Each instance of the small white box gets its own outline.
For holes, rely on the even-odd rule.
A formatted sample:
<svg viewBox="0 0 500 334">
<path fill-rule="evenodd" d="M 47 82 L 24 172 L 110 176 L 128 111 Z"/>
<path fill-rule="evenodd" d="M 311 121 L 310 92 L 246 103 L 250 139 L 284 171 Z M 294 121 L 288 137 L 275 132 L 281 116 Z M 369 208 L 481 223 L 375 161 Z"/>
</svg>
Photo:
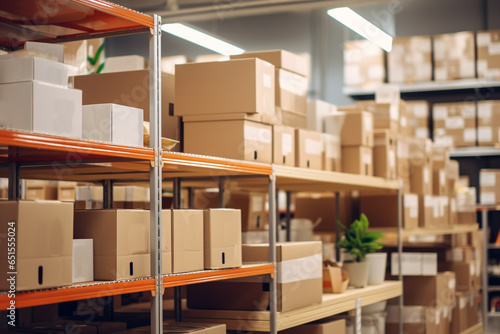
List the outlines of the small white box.
<svg viewBox="0 0 500 334">
<path fill-rule="evenodd" d="M 92 105 L 84 105 L 83 108 L 82 134 L 84 139 L 104 141 L 120 145 L 143 146 L 143 110 L 141 109 L 115 104 L 94 104 Z"/>
<path fill-rule="evenodd" d="M 66 65 L 61 63 L 41 58 L 33 57 L 28 57 L 24 58 L 13 58 L 2 60 L 0 59 L 0 84 L 35 80 L 41 82 L 52 84 L 62 87 L 67 88 L 68 84 L 68 73 Z"/>
<path fill-rule="evenodd" d="M 144 57 L 136 55 L 127 55 L 129 56 L 110 57 L 105 60 L 105 64 L 103 68 L 102 73 L 106 73 L 128 71 L 141 70 L 145 69 L 145 61 Z"/>
<path fill-rule="evenodd" d="M 437 275 L 437 253 L 422 253 L 422 276 L 433 276 Z"/>
<path fill-rule="evenodd" d="M 401 267 L 402 269 L 402 275 L 413 276 L 418 276 L 422 275 L 422 265 L 421 267 L 422 259 L 422 253 L 402 253 Z M 399 258 L 399 253 L 391 253 L 391 275 L 399 275 L 399 264 L 398 266 Z"/>
<path fill-rule="evenodd" d="M 0 128 L 4 128 L 22 130 L 46 134 L 76 138 L 81 138 L 82 134 L 82 90 L 64 88 L 32 80 L 16 83 L 0 84 Z"/>
<path fill-rule="evenodd" d="M 94 273 L 93 269 L 94 265 L 93 258 L 93 239 L 73 239 L 73 283 L 93 281 L 94 279 Z"/>
<path fill-rule="evenodd" d="M 37 52 L 37 53 L 45 55 L 55 59 L 62 64 L 64 60 L 64 45 L 51 43 L 33 42 L 27 41 L 25 44 L 25 50 L 32 50 Z"/>
</svg>

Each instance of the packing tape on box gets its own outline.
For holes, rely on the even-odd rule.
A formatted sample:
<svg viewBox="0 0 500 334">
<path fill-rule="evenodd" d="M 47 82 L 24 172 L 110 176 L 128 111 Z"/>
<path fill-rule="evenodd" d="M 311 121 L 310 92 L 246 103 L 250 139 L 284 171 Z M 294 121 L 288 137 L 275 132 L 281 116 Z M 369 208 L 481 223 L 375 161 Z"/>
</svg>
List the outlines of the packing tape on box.
<svg viewBox="0 0 500 334">
<path fill-rule="evenodd" d="M 305 141 L 305 152 L 306 154 L 315 155 L 321 155 L 323 150 L 321 141 L 314 140 L 309 138 L 306 138 Z"/>
<path fill-rule="evenodd" d="M 306 95 L 307 93 L 308 80 L 307 78 L 292 72 L 287 71 L 279 68 L 279 82 L 280 88 L 295 95 L 302 96 Z"/>
<path fill-rule="evenodd" d="M 498 43 L 490 43 L 488 46 L 488 52 L 490 56 L 499 55 L 500 55 L 500 43 L 496 42 Z"/>
<path fill-rule="evenodd" d="M 491 102 L 487 101 L 479 101 L 478 104 L 477 108 L 478 118 L 484 119 L 487 120 L 491 119 L 492 115 L 493 106 Z"/>
<path fill-rule="evenodd" d="M 493 139 L 493 129 L 490 127 L 478 127 L 478 141 L 481 142 L 491 142 Z"/>
<path fill-rule="evenodd" d="M 494 187 L 496 184 L 496 173 L 482 172 L 480 174 L 480 186 L 483 187 Z"/>
<path fill-rule="evenodd" d="M 293 152 L 293 137 L 291 134 L 287 133 L 282 133 L 282 145 L 281 152 L 282 150 L 282 155 L 287 155 Z"/>
<path fill-rule="evenodd" d="M 476 140 L 476 129 L 474 128 L 468 128 L 463 130 L 463 140 L 466 142 L 475 142 Z"/>
<path fill-rule="evenodd" d="M 277 283 L 287 283 L 305 280 L 312 279 L 322 278 L 323 268 L 323 263 L 322 254 L 317 254 L 313 255 L 296 259 L 279 262 L 277 264 Z"/>
<path fill-rule="evenodd" d="M 445 106 L 434 105 L 433 110 L 433 116 L 434 120 L 444 120 L 447 118 L 448 112 L 448 108 Z"/>
<path fill-rule="evenodd" d="M 254 141 L 265 144 L 270 144 L 272 140 L 272 134 L 270 129 L 265 129 L 258 127 L 257 127 L 250 125 L 245 125 L 244 128 L 244 136 L 245 140 L 249 140 Z"/>
<path fill-rule="evenodd" d="M 478 32 L 477 35 L 477 46 L 480 47 L 488 47 L 491 42 L 491 36 L 489 32 Z"/>
</svg>

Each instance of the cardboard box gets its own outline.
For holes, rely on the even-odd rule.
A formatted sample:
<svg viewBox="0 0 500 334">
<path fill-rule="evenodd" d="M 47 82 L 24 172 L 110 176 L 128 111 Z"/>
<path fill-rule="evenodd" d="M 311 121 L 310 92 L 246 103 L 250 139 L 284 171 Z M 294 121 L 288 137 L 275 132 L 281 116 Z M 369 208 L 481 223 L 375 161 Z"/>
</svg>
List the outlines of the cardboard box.
<svg viewBox="0 0 500 334">
<path fill-rule="evenodd" d="M 450 197 L 452 197 L 456 196 L 456 192 L 457 192 L 456 186 L 458 182 L 460 177 L 459 175 L 460 169 L 459 164 L 457 160 L 449 160 L 447 163 L 446 169 L 447 187 L 447 192 Z"/>
<path fill-rule="evenodd" d="M 111 73 L 106 73 L 77 76 L 73 77 L 74 87 L 83 91 L 83 105 L 93 104 L 112 103 L 138 108 L 143 110 L 144 121 L 150 121 L 149 76 L 149 70 L 140 70 L 136 71 L 131 71 Z M 161 109 L 162 113 L 161 118 L 162 122 L 161 126 L 162 136 L 176 140 L 181 140 L 181 125 L 179 117 L 174 116 L 175 88 L 175 75 L 162 72 L 161 77 L 162 82 L 161 89 Z M 180 148 L 174 148 L 175 151 Z"/>
<path fill-rule="evenodd" d="M 438 267 L 440 271 L 451 271 L 455 273 L 456 279 L 456 290 L 461 291 L 478 290 L 480 287 L 480 281 L 478 273 L 476 271 L 476 267 L 473 263 L 455 262 L 440 262 Z"/>
<path fill-rule="evenodd" d="M 143 110 L 141 109 L 115 104 L 94 104 L 90 105 L 84 105 L 82 108 L 83 113 L 82 130 L 83 139 L 102 141 L 120 145 L 143 146 Z"/>
<path fill-rule="evenodd" d="M 405 305 L 414 306 L 444 307 L 453 305 L 455 298 L 455 290 L 456 280 L 454 272 L 440 272 L 434 276 L 409 276 L 404 278 L 403 285 L 403 293 Z"/>
<path fill-rule="evenodd" d="M 433 169 L 437 169 L 435 170 L 446 168 L 449 160 L 450 160 L 450 148 L 448 147 L 434 145 L 432 149 L 432 163 Z"/>
<path fill-rule="evenodd" d="M 310 71 L 308 63 L 306 58 L 295 54 L 285 50 L 271 50 L 267 51 L 246 52 L 242 54 L 238 55 L 230 55 L 231 59 L 259 58 L 274 65 L 274 67 L 284 69 L 295 73 L 305 77 L 309 77 Z"/>
<path fill-rule="evenodd" d="M 398 179 L 403 181 L 403 193 L 407 193 L 411 191 L 411 179 L 410 152 L 410 140 L 406 136 L 398 135 L 396 146 L 396 162 Z"/>
<path fill-rule="evenodd" d="M 295 166 L 295 129 L 291 127 L 279 125 L 273 125 L 273 163 L 278 164 L 289 166 Z"/>
<path fill-rule="evenodd" d="M 92 281 L 94 280 L 94 275 L 93 268 L 94 270 L 93 253 L 93 239 L 73 239 L 73 278 L 72 282 L 74 283 Z"/>
<path fill-rule="evenodd" d="M 451 147 L 475 146 L 477 138 L 476 123 L 476 102 L 458 102 L 456 103 L 437 103 L 433 105 L 434 140 L 437 145 Z"/>
<path fill-rule="evenodd" d="M 126 71 L 143 70 L 145 69 L 145 61 L 144 57 L 137 55 L 124 55 L 126 56 L 106 57 L 105 60 L 105 64 L 101 73 L 110 73 Z"/>
<path fill-rule="evenodd" d="M 349 173 L 371 176 L 373 175 L 373 150 L 371 147 L 359 146 L 342 146 L 342 172 Z"/>
<path fill-rule="evenodd" d="M 407 276 L 436 276 L 438 269 L 437 253 L 403 252 L 401 259 L 402 275 Z M 399 254 L 394 252 L 391 255 L 391 275 L 395 276 L 399 275 L 399 266 L 398 268 Z"/>
<path fill-rule="evenodd" d="M 500 169 L 480 169 L 480 203 L 484 205 L 494 205 L 500 202 Z"/>
<path fill-rule="evenodd" d="M 204 233 L 203 210 L 172 210 L 172 272 L 177 273 L 204 270 Z"/>
<path fill-rule="evenodd" d="M 437 196 L 443 196 L 447 195 L 447 183 L 446 170 L 444 169 L 440 169 L 438 170 L 434 169 L 433 174 L 432 181 L 433 179 L 433 194 Z"/>
<path fill-rule="evenodd" d="M 346 107 L 348 108 L 339 107 L 339 111 L 348 110 L 325 118 L 325 129 L 326 133 L 335 133 L 339 124 L 343 124 L 340 132 L 341 138 L 341 146 L 359 146 L 374 147 L 374 129 L 373 125 L 374 119 L 373 114 L 356 108 Z"/>
<path fill-rule="evenodd" d="M 68 88 L 68 72 L 66 66 L 62 63 L 41 58 L 35 57 L 26 57 L 24 58 L 18 58 L 4 59 L 0 58 L 0 84 L 21 82 L 26 81 L 38 81 L 43 83 L 50 84 L 63 88 Z"/>
<path fill-rule="evenodd" d="M 173 215 L 171 209 L 163 209 L 162 212 L 162 234 L 161 238 L 162 246 L 162 274 L 169 274 L 173 273 L 173 235 L 174 231 L 172 219 Z"/>
<path fill-rule="evenodd" d="M 410 186 L 411 192 L 415 193 L 419 195 L 433 195 L 433 183 L 434 177 L 432 167 L 432 161 L 430 158 L 426 158 L 422 163 L 415 164 L 411 164 L 410 169 Z"/>
<path fill-rule="evenodd" d="M 284 125 L 299 129 L 307 129 L 307 116 L 306 114 L 289 111 L 283 110 L 277 106 L 275 110 L 275 123 Z"/>
<path fill-rule="evenodd" d="M 233 209 L 209 209 L 204 211 L 204 269 L 217 269 L 239 267 L 242 265 L 241 237 L 241 211 Z"/>
<path fill-rule="evenodd" d="M 305 77 L 289 71 L 279 68 L 275 68 L 275 101 L 276 107 L 279 107 L 283 111 L 293 112 L 305 115 L 307 114 L 307 99 L 308 79 Z"/>
<path fill-rule="evenodd" d="M 235 159 L 268 163 L 272 162 L 273 149 L 272 140 L 272 126 L 245 120 L 233 120 L 229 121 L 195 122 L 184 123 L 184 152 L 199 154 Z"/>
<path fill-rule="evenodd" d="M 76 210 L 74 216 L 74 237 L 78 239 L 94 239 L 94 280 L 114 280 L 147 277 L 151 274 L 150 267 L 150 216 L 149 211 L 141 210 L 114 210 Z"/>
<path fill-rule="evenodd" d="M 38 333 L 38 328 L 44 327 L 51 328 L 53 333 L 70 333 L 74 332 L 83 333 L 87 333 L 87 331 L 98 334 L 108 334 L 114 333 L 118 331 L 125 331 L 127 327 L 126 323 L 122 322 L 100 321 L 85 321 L 61 319 L 55 319 L 48 322 L 46 318 L 41 322 L 35 322 L 32 324 L 30 329 L 35 333 Z M 80 330 L 85 329 L 82 331 Z"/>
<path fill-rule="evenodd" d="M 76 199 L 76 194 L 77 184 L 76 182 L 64 181 L 59 181 L 57 187 L 57 200 L 60 201 L 70 201 L 74 202 Z"/>
<path fill-rule="evenodd" d="M 386 74 L 385 67 L 385 55 L 383 50 L 374 43 L 367 40 L 359 40 L 355 41 L 349 41 L 344 43 L 344 83 L 346 86 L 371 87 L 377 86 L 385 81 Z"/>
<path fill-rule="evenodd" d="M 325 132 L 324 119 L 327 116 L 337 111 L 337 107 L 326 102 L 319 100 L 307 100 L 307 129 L 319 132 Z"/>
<path fill-rule="evenodd" d="M 323 148 L 322 157 L 322 169 L 328 171 L 332 171 L 341 172 L 342 166 L 341 144 L 339 136 L 325 133 L 322 133 Z"/>
<path fill-rule="evenodd" d="M 458 224 L 458 218 L 457 203 L 457 199 L 454 197 L 450 197 L 449 202 L 449 223 L 450 225 L 454 225 Z"/>
<path fill-rule="evenodd" d="M 52 181 L 36 180 L 26 180 L 25 189 L 25 199 L 30 200 L 57 200 L 57 183 Z"/>
<path fill-rule="evenodd" d="M 25 44 L 25 50 L 32 50 L 46 55 L 54 58 L 54 60 L 62 63 L 64 60 L 64 46 L 52 43 L 37 42 L 27 41 Z M 64 8 L 61 9 L 64 10 Z"/>
<path fill-rule="evenodd" d="M 450 334 L 459 334 L 463 332 L 467 329 L 467 319 L 468 321 L 467 309 L 468 301 L 465 294 L 463 292 L 457 291 L 455 294 L 455 307 L 452 312 L 452 322 L 450 328 Z"/>
<path fill-rule="evenodd" d="M 88 54 L 87 50 L 88 46 L 87 40 L 83 40 L 77 41 L 59 43 L 64 46 L 64 62 L 68 69 L 68 74 L 72 76 L 77 75 L 83 75 L 88 74 L 87 65 L 87 58 Z"/>
<path fill-rule="evenodd" d="M 479 296 L 479 292 L 476 290 L 472 290 L 474 291 L 470 291 L 466 292 L 468 300 L 467 313 L 467 327 L 469 328 L 475 325 L 479 322 L 478 306 Z"/>
<path fill-rule="evenodd" d="M 397 178 L 396 153 L 396 142 L 397 136 L 388 130 L 375 130 L 374 135 L 373 162 L 373 175 L 384 178 L 393 180 Z"/>
<path fill-rule="evenodd" d="M 332 233 L 335 231 L 336 221 L 335 198 L 333 195 L 323 194 L 298 194 L 295 198 L 295 211 L 294 218 L 304 218 L 309 219 L 314 222 L 321 218 L 321 222 L 313 229 L 316 231 L 328 231 Z M 342 223 L 347 224 L 353 221 L 352 216 L 352 200 L 350 196 L 343 195 L 339 195 L 339 208 L 340 206 L 339 218 Z"/>
<path fill-rule="evenodd" d="M 172 333 L 181 334 L 197 334 L 226 334 L 226 325 L 222 324 L 208 323 L 194 322 L 188 321 L 190 322 L 177 322 L 165 320 L 163 324 L 164 326 L 163 333 L 168 334 Z M 140 327 L 136 327 L 132 329 L 127 331 L 113 332 L 113 334 L 147 333 L 151 333 L 152 331 L 150 326 L 144 326 Z"/>
<path fill-rule="evenodd" d="M 360 212 L 365 214 L 367 216 L 372 227 L 398 227 L 398 199 L 397 195 L 381 195 L 375 196 L 371 195 L 361 195 L 359 200 L 360 206 Z M 402 194 L 403 216 L 402 226 L 405 230 L 419 227 L 419 221 L 418 212 L 419 214 L 418 197 L 416 194 Z M 384 212 L 384 215 L 380 215 L 380 212 Z"/>
<path fill-rule="evenodd" d="M 275 72 L 274 66 L 262 60 L 255 59 L 240 59 L 221 62 L 191 63 L 176 66 L 175 87 L 175 116 L 182 116 L 202 114 L 239 113 L 256 113 L 274 115 L 275 103 Z M 238 76 L 233 75 L 238 72 Z"/>
<path fill-rule="evenodd" d="M 477 40 L 477 74 L 478 78 L 496 79 L 500 79 L 500 56 L 498 51 L 500 38 L 500 31 L 496 30 L 490 30 L 488 31 L 478 31 L 476 36 Z"/>
<path fill-rule="evenodd" d="M 477 108 L 477 122 L 478 146 L 494 146 L 495 144 L 500 143 L 500 123 L 499 119 L 500 115 L 500 101 L 478 101 Z"/>
<path fill-rule="evenodd" d="M 296 129 L 295 134 L 295 167 L 315 169 L 322 170 L 322 163 L 323 145 L 321 133 L 318 132 L 300 129 Z"/>
<path fill-rule="evenodd" d="M 374 130 L 389 130 L 396 133 L 399 131 L 400 114 L 399 111 L 399 104 L 383 103 L 378 103 L 374 101 L 356 101 L 355 106 L 361 110 L 369 112 L 373 114 L 373 126 Z M 344 108 L 340 108 L 340 110 L 345 110 Z"/>
<path fill-rule="evenodd" d="M 322 251 L 321 242 L 287 242 L 277 244 L 277 269 L 276 273 L 278 296 L 277 310 L 281 312 L 294 309 L 321 302 L 322 298 Z M 268 278 L 261 276 L 250 278 L 235 279 L 205 284 L 189 285 L 187 291 L 188 308 L 225 309 L 256 310 L 262 311 L 268 309 L 269 299 Z M 268 261 L 269 255 L 269 246 L 265 244 L 255 244 L 251 245 L 243 245 L 243 262 L 253 262 Z"/>
<path fill-rule="evenodd" d="M 476 76 L 475 60 L 475 33 L 471 31 L 469 32 L 461 32 L 448 34 L 436 35 L 433 38 L 434 62 L 434 80 L 439 81 L 443 81 L 460 79 L 473 78 Z"/>
<path fill-rule="evenodd" d="M 0 290 L 7 291 L 14 289 L 15 291 L 36 290 L 63 286 L 72 284 L 73 221 L 73 204 L 53 201 L 0 201 L 0 226 L 1 230 L 0 237 L 0 250 L 1 254 L 0 265 L 4 269 L 0 275 Z M 17 274 L 14 282 L 9 281 L 11 275 L 7 269 L 12 264 L 13 252 L 15 253 L 15 271 Z"/>
<path fill-rule="evenodd" d="M 467 247 L 454 247 L 446 250 L 445 257 L 445 261 L 448 262 L 454 262 L 473 263 L 471 262 L 477 258 L 473 255 L 475 254 L 472 247 L 471 247 L 465 246 Z"/>
<path fill-rule="evenodd" d="M 441 310 L 438 308 L 434 308 L 422 306 L 404 306 L 402 312 L 404 334 L 433 334 L 440 333 L 441 315 Z M 399 314 L 400 310 L 398 305 L 389 305 L 387 308 L 387 317 L 386 334 L 399 334 Z"/>
<path fill-rule="evenodd" d="M 388 82 L 393 83 L 405 83 L 424 82 L 432 80 L 432 69 L 431 36 L 413 36 L 404 38 L 393 38 L 392 51 L 387 54 Z"/>
<path fill-rule="evenodd" d="M 425 139 L 430 137 L 429 133 L 430 119 L 430 108 L 428 100 L 416 100 L 414 101 L 405 101 L 406 106 L 406 110 L 411 120 L 413 120 L 414 131 L 413 135 L 418 138 Z"/>
<path fill-rule="evenodd" d="M 81 90 L 64 88 L 36 81 L 31 80 L 17 83 L 0 84 L 0 103 L 2 107 L 0 114 L 0 127 L 2 128 L 22 130 L 52 135 L 76 138 L 82 138 L 82 94 Z"/>
<path fill-rule="evenodd" d="M 346 334 L 346 320 L 342 319 L 334 320 L 328 319 L 321 320 L 306 324 L 280 331 L 280 333 L 285 334 L 300 334 L 304 333 L 313 334 L 327 334 L 331 333 L 340 334 Z"/>
</svg>

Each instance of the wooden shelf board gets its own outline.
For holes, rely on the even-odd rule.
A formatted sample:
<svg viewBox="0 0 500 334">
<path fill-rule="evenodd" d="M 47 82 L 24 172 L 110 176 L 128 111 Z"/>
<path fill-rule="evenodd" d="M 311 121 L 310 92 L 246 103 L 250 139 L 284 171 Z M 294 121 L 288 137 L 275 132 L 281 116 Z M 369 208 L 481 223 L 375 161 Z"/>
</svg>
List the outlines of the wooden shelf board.
<svg viewBox="0 0 500 334">
<path fill-rule="evenodd" d="M 417 236 L 438 235 L 450 235 L 454 234 L 467 233 L 477 231 L 479 227 L 478 224 L 470 224 L 466 225 L 454 225 L 447 227 L 427 229 L 423 228 L 407 229 L 402 229 L 402 234 L 403 238 L 408 238 Z M 397 235 L 397 228 L 393 227 L 387 228 L 370 228 L 371 231 L 377 231 L 382 232 L 389 235 Z"/>
<path fill-rule="evenodd" d="M 362 289 L 350 289 L 341 294 L 324 294 L 322 303 L 309 306 L 293 310 L 277 313 L 277 322 L 278 330 L 283 330 L 326 317 L 355 309 L 356 300 L 360 297 L 362 306 L 368 305 L 385 300 L 400 296 L 402 292 L 402 284 L 398 281 L 387 281 L 380 285 L 367 287 Z M 228 330 L 256 331 L 269 332 L 270 324 L 270 315 L 269 311 L 242 311 L 220 310 L 198 310 L 188 309 L 183 311 L 184 318 L 192 320 L 219 323 L 226 323 Z"/>
<path fill-rule="evenodd" d="M 460 333 L 461 334 L 482 334 L 483 332 L 483 324 L 484 323 L 480 322 L 475 325 Z"/>
</svg>

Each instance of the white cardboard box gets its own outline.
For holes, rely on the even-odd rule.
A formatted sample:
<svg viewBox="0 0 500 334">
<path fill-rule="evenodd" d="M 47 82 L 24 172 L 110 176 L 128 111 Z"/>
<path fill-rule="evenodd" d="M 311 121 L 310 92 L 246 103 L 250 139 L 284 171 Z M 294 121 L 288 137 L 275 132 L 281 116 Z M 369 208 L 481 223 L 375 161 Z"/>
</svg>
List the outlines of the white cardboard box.
<svg viewBox="0 0 500 334">
<path fill-rule="evenodd" d="M 29 131 L 40 133 L 67 137 L 78 138 L 82 138 L 82 93 L 80 90 L 64 88 L 32 80 L 18 83 L 0 84 L 0 128 L 5 128 Z"/>
<path fill-rule="evenodd" d="M 141 109 L 115 104 L 95 104 L 91 105 L 83 105 L 82 133 L 83 139 L 96 140 L 110 142 L 115 144 L 137 146 L 143 146 L 143 110 Z"/>
<path fill-rule="evenodd" d="M 64 59 L 64 45 L 52 43 L 35 42 L 27 41 L 25 44 L 25 50 L 31 50 L 35 51 L 40 54 L 43 54 L 52 58 L 56 59 L 58 62 L 63 63 Z"/>
<path fill-rule="evenodd" d="M 432 276 L 437 274 L 437 253 L 403 252 L 401 265 L 402 269 L 402 275 L 407 276 Z M 399 258 L 399 254 L 394 251 L 391 255 L 391 275 L 399 275 L 399 268 L 398 264 Z"/>
<path fill-rule="evenodd" d="M 93 281 L 94 279 L 94 273 L 93 269 L 94 265 L 93 256 L 93 239 L 73 239 L 73 283 Z"/>
<path fill-rule="evenodd" d="M 141 70 L 145 69 L 145 61 L 144 57 L 137 55 L 129 55 L 125 56 L 113 57 L 106 58 L 102 73 L 106 73 L 128 71 Z"/>
<path fill-rule="evenodd" d="M 0 59 L 0 84 L 36 80 L 42 82 L 56 85 L 62 87 L 67 88 L 68 84 L 68 73 L 66 65 L 61 63 L 41 58 L 33 57 L 27 57 L 23 58 L 13 58 L 2 60 Z"/>
</svg>

